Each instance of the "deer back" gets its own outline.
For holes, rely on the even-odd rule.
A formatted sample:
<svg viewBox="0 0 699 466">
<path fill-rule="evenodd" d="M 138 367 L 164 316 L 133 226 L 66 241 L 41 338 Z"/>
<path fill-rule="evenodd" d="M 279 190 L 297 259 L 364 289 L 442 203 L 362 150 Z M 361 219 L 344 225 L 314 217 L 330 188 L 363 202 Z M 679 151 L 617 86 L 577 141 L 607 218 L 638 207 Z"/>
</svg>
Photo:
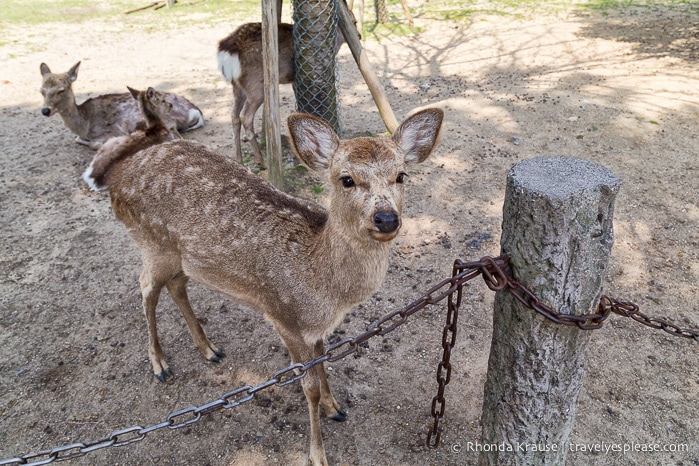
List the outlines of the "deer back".
<svg viewBox="0 0 699 466">
<path fill-rule="evenodd" d="M 260 82 L 263 74 L 262 53 L 262 26 L 260 22 L 243 24 L 219 43 L 218 62 L 220 71 L 229 82 L 236 81 L 244 88 L 248 85 Z M 294 81 L 293 45 L 293 28 L 291 24 L 282 23 L 278 24 L 279 84 L 286 84 Z"/>
</svg>

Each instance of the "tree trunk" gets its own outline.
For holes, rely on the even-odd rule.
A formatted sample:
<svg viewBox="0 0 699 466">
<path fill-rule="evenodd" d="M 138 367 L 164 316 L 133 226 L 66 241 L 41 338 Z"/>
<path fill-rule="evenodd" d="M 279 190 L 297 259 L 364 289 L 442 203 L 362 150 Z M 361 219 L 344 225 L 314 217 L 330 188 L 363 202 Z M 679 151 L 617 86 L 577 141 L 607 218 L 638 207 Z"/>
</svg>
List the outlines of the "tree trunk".
<svg viewBox="0 0 699 466">
<path fill-rule="evenodd" d="M 263 132 L 265 136 L 265 157 L 268 170 L 268 180 L 279 189 L 284 189 L 281 155 L 281 134 L 279 110 L 279 92 L 278 21 L 278 4 L 277 0 L 262 0 L 262 7 L 263 63 L 264 83 Z"/>
<path fill-rule="evenodd" d="M 337 25 L 336 2 L 325 0 L 294 0 L 294 28 L 295 92 L 298 111 L 309 113 L 324 120 L 341 136 L 341 127 L 339 107 L 339 94 L 336 79 L 338 71 L 336 60 L 337 42 Z"/>
<path fill-rule="evenodd" d="M 560 157 L 539 157 L 516 164 L 508 174 L 501 245 L 502 253 L 509 253 L 512 275 L 531 290 L 541 301 L 562 314 L 579 315 L 595 313 L 599 299 L 614 238 L 612 225 L 613 203 L 621 183 L 607 168 L 583 160 Z M 522 305 L 506 290 L 496 295 L 493 323 L 493 336 L 488 368 L 482 417 L 483 428 L 479 465 L 564 465 L 582 383 L 587 349 L 591 332 L 554 323 Z"/>
</svg>

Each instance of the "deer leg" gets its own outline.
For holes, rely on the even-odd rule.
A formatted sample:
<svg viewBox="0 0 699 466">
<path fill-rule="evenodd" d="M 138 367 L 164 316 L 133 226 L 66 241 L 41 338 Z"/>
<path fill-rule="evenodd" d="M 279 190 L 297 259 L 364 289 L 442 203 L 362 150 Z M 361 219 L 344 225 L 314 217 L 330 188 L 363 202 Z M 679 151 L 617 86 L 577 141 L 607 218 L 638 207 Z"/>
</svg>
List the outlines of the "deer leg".
<svg viewBox="0 0 699 466">
<path fill-rule="evenodd" d="M 320 403 L 327 417 L 339 422 L 344 422 L 346 419 L 346 413 L 341 408 L 339 404 L 334 397 L 329 386 L 323 364 L 317 366 L 319 375 L 320 387 Z M 314 347 L 314 359 L 323 355 L 324 351 L 323 340 L 318 340 Z"/>
<path fill-rule="evenodd" d="M 190 304 L 187 293 L 186 288 L 189 278 L 182 272 L 180 272 L 166 284 L 168 290 L 173 300 L 179 308 L 187 324 L 189 332 L 194 342 L 197 347 L 207 359 L 213 362 L 220 362 L 220 359 L 226 355 L 209 341 L 196 316 Z"/>
<path fill-rule="evenodd" d="M 164 357 L 159 341 L 157 333 L 157 324 L 155 311 L 164 282 L 157 279 L 148 266 L 145 266 L 140 276 L 140 284 L 142 293 L 143 305 L 147 323 L 149 336 L 149 357 L 153 371 L 156 376 L 161 382 L 165 382 L 167 378 L 173 375 Z"/>
<path fill-rule="evenodd" d="M 241 137 L 241 124 L 240 113 L 246 101 L 245 92 L 234 82 L 232 82 L 233 100 L 233 106 L 231 116 L 232 125 L 233 131 L 234 155 L 237 162 L 242 164 L 243 160 L 242 158 Z"/>
<path fill-rule="evenodd" d="M 311 434 L 310 435 L 310 450 L 308 460 L 314 466 L 328 466 L 328 464 L 323 443 L 320 419 L 320 412 L 319 407 L 322 389 L 321 376 L 322 365 L 318 365 L 308 370 L 306 375 L 301 381 L 304 393 L 307 400 L 309 410 Z M 289 351 L 293 363 L 304 363 L 313 359 L 315 352 L 315 348 L 308 345 L 301 336 L 280 333 Z"/>
<path fill-rule="evenodd" d="M 242 123 L 245 134 L 251 146 L 253 153 L 255 159 L 261 169 L 265 169 L 266 165 L 257 141 L 254 129 L 254 119 L 257 111 L 264 101 L 264 96 L 261 89 L 257 90 L 253 89 L 249 89 L 247 93 L 247 100 L 242 112 Z"/>
</svg>

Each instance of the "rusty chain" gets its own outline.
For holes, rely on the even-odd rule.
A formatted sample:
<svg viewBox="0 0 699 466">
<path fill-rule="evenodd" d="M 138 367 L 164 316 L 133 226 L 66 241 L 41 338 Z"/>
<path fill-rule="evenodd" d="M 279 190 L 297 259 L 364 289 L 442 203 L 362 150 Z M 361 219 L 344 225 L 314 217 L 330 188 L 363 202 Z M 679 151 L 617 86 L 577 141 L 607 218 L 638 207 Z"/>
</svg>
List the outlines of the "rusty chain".
<svg viewBox="0 0 699 466">
<path fill-rule="evenodd" d="M 30 465 L 34 466 L 70 460 L 104 448 L 123 446 L 144 440 L 148 434 L 166 427 L 173 430 L 199 422 L 203 416 L 217 411 L 231 409 L 252 400 L 257 392 L 275 386 L 281 387 L 302 379 L 310 369 L 325 362 L 335 362 L 357 351 L 360 344 L 374 337 L 386 335 L 405 323 L 410 316 L 428 306 L 436 304 L 447 298 L 447 317 L 442 339 L 443 355 L 437 369 L 438 394 L 433 398 L 431 412 L 434 422 L 427 435 L 426 444 L 429 448 L 435 448 L 439 445 L 442 428 L 438 425 L 445 412 L 444 390 L 451 377 L 450 354 L 456 342 L 458 313 L 462 298 L 462 288 L 465 283 L 481 275 L 488 286 L 493 292 L 508 289 L 517 300 L 553 322 L 586 330 L 599 329 L 611 313 L 627 317 L 650 327 L 663 330 L 672 335 L 693 339 L 699 343 L 699 331 L 680 327 L 664 320 L 647 316 L 640 312 L 637 305 L 602 296 L 596 313 L 580 316 L 561 314 L 538 300 L 534 294 L 507 273 L 508 254 L 494 258 L 486 257 L 476 262 L 455 261 L 451 278 L 444 279 L 429 289 L 421 298 L 406 306 L 391 312 L 378 319 L 370 329 L 354 337 L 341 340 L 326 347 L 323 355 L 306 363 L 295 363 L 275 372 L 271 378 L 256 386 L 243 386 L 224 394 L 218 399 L 199 406 L 191 406 L 171 413 L 161 422 L 147 427 L 135 426 L 117 430 L 102 438 L 85 443 L 74 443 L 17 457 L 0 460 L 0 466 L 11 465 Z"/>
</svg>

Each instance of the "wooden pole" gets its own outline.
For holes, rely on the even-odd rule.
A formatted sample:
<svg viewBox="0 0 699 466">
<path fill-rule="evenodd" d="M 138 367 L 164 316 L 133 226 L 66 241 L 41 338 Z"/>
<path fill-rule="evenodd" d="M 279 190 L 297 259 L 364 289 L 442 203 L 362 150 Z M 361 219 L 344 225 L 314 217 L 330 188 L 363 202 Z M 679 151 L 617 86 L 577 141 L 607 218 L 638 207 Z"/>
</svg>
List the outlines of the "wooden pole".
<svg viewBox="0 0 699 466">
<path fill-rule="evenodd" d="M 540 157 L 519 162 L 509 171 L 504 208 L 501 245 L 502 253 L 509 253 L 512 276 L 529 288 L 544 303 L 564 314 L 575 315 L 594 313 L 598 303 L 614 238 L 612 221 L 614 200 L 622 182 L 606 168 L 583 160 L 563 157 Z M 522 305 L 507 290 L 496 294 L 493 322 L 493 334 L 483 405 L 480 465 L 564 465 L 582 383 L 590 331 L 553 323 Z"/>
<path fill-rule="evenodd" d="M 340 28 L 359 68 L 371 93 L 387 129 L 392 133 L 397 129 L 398 123 L 381 85 L 368 60 L 351 16 L 345 2 L 339 0 L 338 5 L 338 16 Z"/>
<path fill-rule="evenodd" d="M 265 94 L 264 101 L 263 114 L 265 141 L 265 156 L 268 169 L 268 180 L 278 188 L 283 189 L 283 174 L 281 158 L 281 129 L 279 110 L 280 105 L 279 100 L 278 32 L 277 17 L 278 19 L 277 0 L 262 0 L 263 65 Z"/>
<path fill-rule="evenodd" d="M 408 23 L 410 27 L 414 27 L 414 21 L 410 12 L 409 8 L 407 4 L 407 0 L 401 0 L 401 2 L 403 9 L 405 15 L 408 21 Z"/>
</svg>

